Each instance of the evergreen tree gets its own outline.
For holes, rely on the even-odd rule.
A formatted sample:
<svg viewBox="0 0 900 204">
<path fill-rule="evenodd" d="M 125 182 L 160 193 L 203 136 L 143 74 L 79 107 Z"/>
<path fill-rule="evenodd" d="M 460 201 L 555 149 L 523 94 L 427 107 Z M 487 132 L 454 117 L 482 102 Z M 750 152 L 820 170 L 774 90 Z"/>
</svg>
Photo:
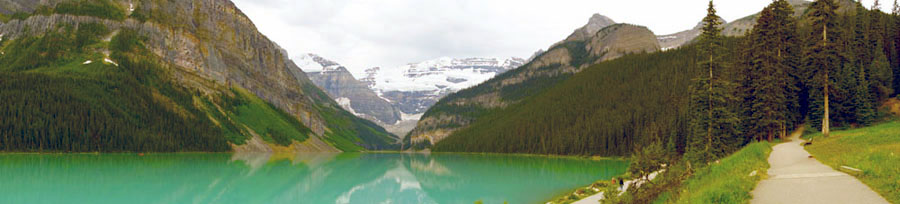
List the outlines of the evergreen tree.
<svg viewBox="0 0 900 204">
<path fill-rule="evenodd" d="M 771 142 L 776 134 L 784 138 L 787 128 L 800 118 L 793 115 L 794 111 L 799 110 L 796 82 L 797 76 L 789 73 L 795 73 L 794 69 L 797 65 L 798 60 L 796 55 L 798 48 L 795 31 L 796 24 L 791 16 L 793 9 L 786 0 L 776 0 L 762 11 L 756 25 L 748 38 L 749 47 L 744 72 L 750 79 L 743 88 L 745 93 L 751 94 L 745 100 L 749 105 L 746 117 L 747 121 L 746 127 L 753 138 L 765 138 Z"/>
<path fill-rule="evenodd" d="M 710 1 L 707 15 L 703 20 L 702 33 L 698 42 L 701 57 L 699 65 L 703 71 L 698 73 L 691 88 L 691 110 L 690 125 L 691 145 L 689 149 L 690 160 L 701 163 L 724 156 L 736 148 L 740 134 L 738 118 L 731 109 L 731 102 L 736 101 L 733 95 L 734 84 L 722 77 L 724 68 L 724 60 L 722 55 L 724 48 L 720 25 L 722 24 L 721 19 L 717 14 L 712 1 Z"/>
<path fill-rule="evenodd" d="M 827 137 L 830 133 L 830 103 L 829 99 L 831 92 L 833 81 L 830 74 L 834 71 L 841 61 L 837 50 L 837 32 L 836 12 L 838 5 L 831 0 L 816 0 L 811 5 L 808 14 L 812 21 L 812 32 L 809 41 L 814 44 L 807 49 L 804 60 L 805 70 L 809 81 L 806 83 L 810 91 L 810 103 L 811 109 L 809 118 L 814 121 L 821 120 L 821 123 L 813 123 L 814 125 L 822 128 L 822 132 Z"/>
<path fill-rule="evenodd" d="M 868 23 L 868 29 L 866 29 L 869 38 L 868 49 L 860 52 L 868 54 L 870 58 L 866 58 L 860 66 L 870 69 L 866 71 L 869 77 L 867 79 L 870 84 L 871 95 L 876 102 L 885 100 L 893 94 L 894 89 L 893 85 L 894 71 L 890 64 L 891 56 L 894 55 L 892 38 L 889 30 L 897 29 L 898 28 L 887 29 L 888 25 L 893 22 L 893 19 L 883 17 L 885 16 L 881 11 L 881 6 L 878 0 L 876 0 L 868 14 L 868 19 L 858 19 L 857 23 L 863 24 Z"/>
<path fill-rule="evenodd" d="M 876 52 L 874 58 L 869 67 L 870 71 L 868 72 L 869 76 L 870 90 L 875 101 L 882 102 L 891 96 L 895 90 L 892 86 L 892 82 L 895 80 L 894 77 L 897 73 L 893 70 L 892 70 L 888 59 L 884 52 Z"/>
<path fill-rule="evenodd" d="M 892 65 L 891 65 L 893 73 L 893 88 L 896 94 L 900 93 L 900 5 L 897 0 L 895 0 L 894 5 L 892 10 L 893 22 L 891 28 L 890 35 L 893 42 L 893 49 Z"/>
<path fill-rule="evenodd" d="M 861 125 L 867 125 L 871 124 L 874 120 L 876 116 L 874 106 L 874 101 L 869 91 L 869 82 L 866 75 L 865 68 L 858 68 L 859 73 L 857 75 L 854 105 L 855 109 L 855 114 L 856 122 Z"/>
</svg>

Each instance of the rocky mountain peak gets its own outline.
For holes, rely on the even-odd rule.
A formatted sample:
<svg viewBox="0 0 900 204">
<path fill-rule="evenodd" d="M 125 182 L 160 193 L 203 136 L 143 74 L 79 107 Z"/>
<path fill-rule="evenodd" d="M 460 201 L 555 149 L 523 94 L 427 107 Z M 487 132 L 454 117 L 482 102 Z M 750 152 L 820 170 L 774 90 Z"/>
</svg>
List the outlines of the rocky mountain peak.
<svg viewBox="0 0 900 204">
<path fill-rule="evenodd" d="M 309 53 L 308 56 L 314 61 L 325 67 L 339 65 L 339 64 L 335 62 L 324 58 L 320 56 L 315 54 Z"/>
<path fill-rule="evenodd" d="M 567 41 L 580 40 L 584 40 L 592 36 L 597 32 L 606 27 L 617 23 L 609 18 L 605 16 L 598 14 L 594 14 L 589 20 L 587 24 L 575 30 L 566 40 Z"/>
</svg>

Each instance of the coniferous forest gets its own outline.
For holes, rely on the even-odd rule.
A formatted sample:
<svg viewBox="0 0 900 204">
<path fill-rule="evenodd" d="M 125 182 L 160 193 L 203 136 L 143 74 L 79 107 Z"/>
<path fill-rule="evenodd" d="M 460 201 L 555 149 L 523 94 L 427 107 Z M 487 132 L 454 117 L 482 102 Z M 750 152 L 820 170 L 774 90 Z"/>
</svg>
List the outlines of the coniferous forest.
<svg viewBox="0 0 900 204">
<path fill-rule="evenodd" d="M 797 17 L 792 6 L 786 0 L 776 0 L 762 11 L 753 29 L 740 38 L 724 37 L 721 33 L 721 21 L 711 4 L 700 36 L 689 45 L 678 49 L 649 54 L 636 54 L 595 65 L 538 94 L 527 97 L 522 103 L 489 112 L 487 116 L 456 132 L 434 146 L 434 151 L 598 155 L 629 155 L 647 146 L 657 146 L 662 150 L 684 153 L 692 160 L 707 161 L 724 156 L 753 141 L 778 139 L 806 124 L 818 131 L 867 125 L 882 119 L 885 113 L 879 109 L 882 103 L 895 96 L 900 88 L 900 18 L 896 6 L 892 15 L 857 3 L 855 9 L 842 8 L 833 0 L 814 1 L 808 10 Z"/>
</svg>

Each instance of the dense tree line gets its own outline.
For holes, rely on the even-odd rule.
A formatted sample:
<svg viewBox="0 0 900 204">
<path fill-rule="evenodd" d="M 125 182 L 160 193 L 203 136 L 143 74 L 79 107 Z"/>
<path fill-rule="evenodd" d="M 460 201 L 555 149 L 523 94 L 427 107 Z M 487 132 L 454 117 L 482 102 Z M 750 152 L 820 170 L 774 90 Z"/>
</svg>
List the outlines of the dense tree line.
<svg viewBox="0 0 900 204">
<path fill-rule="evenodd" d="M 112 48 L 119 53 L 112 57 L 120 66 L 109 65 L 98 62 L 84 64 L 74 59 L 89 58 L 87 45 L 98 42 L 99 34 L 107 33 L 102 25 L 83 24 L 76 28 L 64 26 L 60 30 L 36 37 L 26 37 L 9 43 L 4 49 L 6 55 L 0 56 L 0 62 L 4 62 L 0 72 L 0 100 L 0 151 L 51 151 L 74 152 L 101 151 L 107 152 L 124 151 L 227 151 L 229 147 L 219 128 L 208 121 L 203 113 L 192 106 L 192 91 L 177 87 L 159 78 L 160 66 L 158 61 L 143 57 L 126 55 L 129 51 L 120 47 L 130 35 L 127 31 L 113 39 Z M 160 102 L 161 98 L 167 98 L 172 104 Z"/>
<path fill-rule="evenodd" d="M 522 102 L 503 109 L 480 112 L 483 116 L 468 127 L 457 131 L 434 146 L 434 151 L 507 152 L 550 154 L 627 155 L 649 144 L 657 144 L 667 151 L 694 153 L 691 158 L 698 161 L 709 161 L 728 154 L 753 141 L 774 139 L 785 135 L 803 124 L 810 124 L 815 128 L 866 125 L 880 119 L 879 104 L 897 94 L 900 69 L 898 45 L 900 41 L 900 17 L 896 14 L 885 14 L 876 8 L 867 9 L 858 4 L 856 9 L 839 9 L 833 0 L 819 0 L 812 3 L 809 10 L 798 17 L 787 0 L 776 0 L 761 12 L 754 28 L 742 38 L 722 38 L 718 19 L 711 5 L 700 37 L 692 44 L 676 50 L 651 54 L 638 54 L 595 65 L 541 92 L 524 98 Z"/>
<path fill-rule="evenodd" d="M 433 146 L 435 151 L 508 152 L 548 154 L 621 155 L 629 154 L 636 146 L 651 141 L 673 145 L 665 147 L 673 151 L 684 151 L 687 133 L 688 101 L 688 87 L 698 65 L 696 45 L 672 51 L 653 54 L 638 54 L 626 56 L 620 59 L 598 64 L 583 71 L 537 95 L 530 96 L 522 102 L 501 110 L 495 110 Z"/>
<path fill-rule="evenodd" d="M 146 39 L 134 30 L 122 29 L 108 44 L 113 63 L 107 63 L 98 49 L 102 49 L 100 38 L 110 33 L 104 25 L 91 23 L 59 26 L 56 30 L 37 36 L 28 36 L 0 43 L 5 54 L 0 57 L 0 99 L 5 102 L 0 105 L 0 151 L 53 152 L 80 152 L 97 151 L 108 152 L 133 151 L 229 151 L 229 144 L 243 144 L 249 137 L 248 126 L 266 141 L 286 146 L 295 141 L 303 141 L 311 131 L 292 116 L 252 95 L 233 89 L 229 93 L 205 96 L 198 91 L 185 88 L 170 79 L 169 74 L 172 68 L 150 53 L 143 44 Z"/>
<path fill-rule="evenodd" d="M 728 91 L 739 97 L 738 106 L 721 106 L 739 113 L 737 118 L 727 116 L 691 117 L 691 124 L 718 123 L 728 124 L 736 119 L 740 122 L 738 134 L 719 135 L 732 144 L 718 145 L 710 140 L 702 140 L 709 137 L 693 125 L 690 137 L 694 144 L 687 155 L 714 155 L 710 157 L 687 157 L 690 161 L 703 163 L 722 156 L 751 141 L 770 140 L 781 136 L 807 122 L 827 135 L 831 127 L 867 125 L 881 118 L 877 109 L 881 103 L 896 93 L 894 87 L 897 68 L 888 56 L 896 56 L 895 45 L 885 45 L 900 38 L 900 34 L 886 34 L 897 28 L 887 29 L 899 18 L 895 15 L 888 15 L 880 12 L 878 1 L 870 11 L 858 3 L 851 13 L 838 14 L 838 4 L 832 0 L 820 0 L 812 3 L 806 15 L 798 19 L 791 16 L 795 11 L 786 0 L 776 0 L 761 12 L 755 26 L 740 43 L 741 47 L 737 49 L 738 59 L 727 63 L 735 67 L 733 77 L 740 85 Z M 716 29 L 705 29 L 699 41 L 702 47 L 710 43 L 711 36 L 720 35 Z M 691 98 L 692 104 L 706 104 L 710 97 L 704 92 L 693 92 Z M 701 84 L 696 84 L 692 90 L 702 90 Z M 704 145 L 721 148 L 700 148 Z M 695 112 L 706 110 L 702 108 L 694 108 Z M 706 20 L 707 26 L 716 23 Z"/>
</svg>

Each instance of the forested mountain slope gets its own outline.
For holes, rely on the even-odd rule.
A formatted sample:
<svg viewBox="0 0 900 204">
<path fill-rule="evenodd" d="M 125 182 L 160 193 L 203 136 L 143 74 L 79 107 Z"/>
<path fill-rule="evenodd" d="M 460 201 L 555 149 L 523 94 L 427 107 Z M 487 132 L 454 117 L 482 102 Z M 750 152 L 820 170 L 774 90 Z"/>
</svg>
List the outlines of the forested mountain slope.
<svg viewBox="0 0 900 204">
<path fill-rule="evenodd" d="M 855 4 L 852 8 L 841 8 L 841 3 L 821 0 L 818 11 L 796 16 L 788 2 L 780 0 L 764 10 L 753 31 L 744 37 L 710 41 L 703 46 L 692 45 L 664 52 L 628 55 L 615 60 L 597 63 L 570 77 L 546 86 L 543 91 L 521 96 L 518 102 L 491 109 L 474 106 L 437 106 L 428 113 L 456 112 L 476 115 L 462 126 L 449 126 L 447 135 L 433 146 L 432 151 L 451 152 L 485 152 L 596 155 L 628 155 L 651 144 L 658 144 L 667 152 L 685 152 L 690 145 L 698 152 L 720 156 L 755 140 L 772 140 L 806 122 L 817 129 L 822 127 L 823 115 L 828 114 L 830 127 L 848 127 L 872 124 L 882 118 L 876 106 L 897 94 L 899 66 L 897 43 L 900 37 L 897 15 L 890 15 Z M 716 81 L 706 88 L 714 73 Z M 707 117 L 714 122 L 702 122 Z"/>
<path fill-rule="evenodd" d="M 627 54 L 657 52 L 660 48 L 654 34 L 645 27 L 627 24 L 614 24 L 602 28 L 589 37 L 585 38 L 578 37 L 586 30 L 596 29 L 597 25 L 603 25 L 592 21 L 601 21 L 606 22 L 605 18 L 599 18 L 595 15 L 586 26 L 575 31 L 575 33 L 565 40 L 556 44 L 530 62 L 520 67 L 497 76 L 477 86 L 454 93 L 442 99 L 424 114 L 417 126 L 404 140 L 404 148 L 424 148 L 445 138 L 460 128 L 467 127 L 469 123 L 478 120 L 488 112 L 506 108 L 517 103 L 526 97 L 537 94 L 593 64 L 600 62 L 618 58 Z"/>
<path fill-rule="evenodd" d="M 528 97 L 521 102 L 503 109 L 491 111 L 435 145 L 432 151 L 471 152 L 513 152 L 543 154 L 621 155 L 631 151 L 635 144 L 647 141 L 647 137 L 656 136 L 682 141 L 687 134 L 683 130 L 687 124 L 689 85 L 692 77 L 697 70 L 697 52 L 694 45 L 661 53 L 631 55 L 615 60 L 594 65 L 541 93 Z"/>
<path fill-rule="evenodd" d="M 373 123 L 360 119 L 345 111 L 313 84 L 301 70 L 288 59 L 285 51 L 257 31 L 252 22 L 228 0 L 168 1 L 56 0 L 52 1 L 0 0 L 0 37 L 0 63 L 0 97 L 4 102 L 0 118 L 0 151 L 351 151 L 391 148 L 396 138 Z"/>
</svg>

